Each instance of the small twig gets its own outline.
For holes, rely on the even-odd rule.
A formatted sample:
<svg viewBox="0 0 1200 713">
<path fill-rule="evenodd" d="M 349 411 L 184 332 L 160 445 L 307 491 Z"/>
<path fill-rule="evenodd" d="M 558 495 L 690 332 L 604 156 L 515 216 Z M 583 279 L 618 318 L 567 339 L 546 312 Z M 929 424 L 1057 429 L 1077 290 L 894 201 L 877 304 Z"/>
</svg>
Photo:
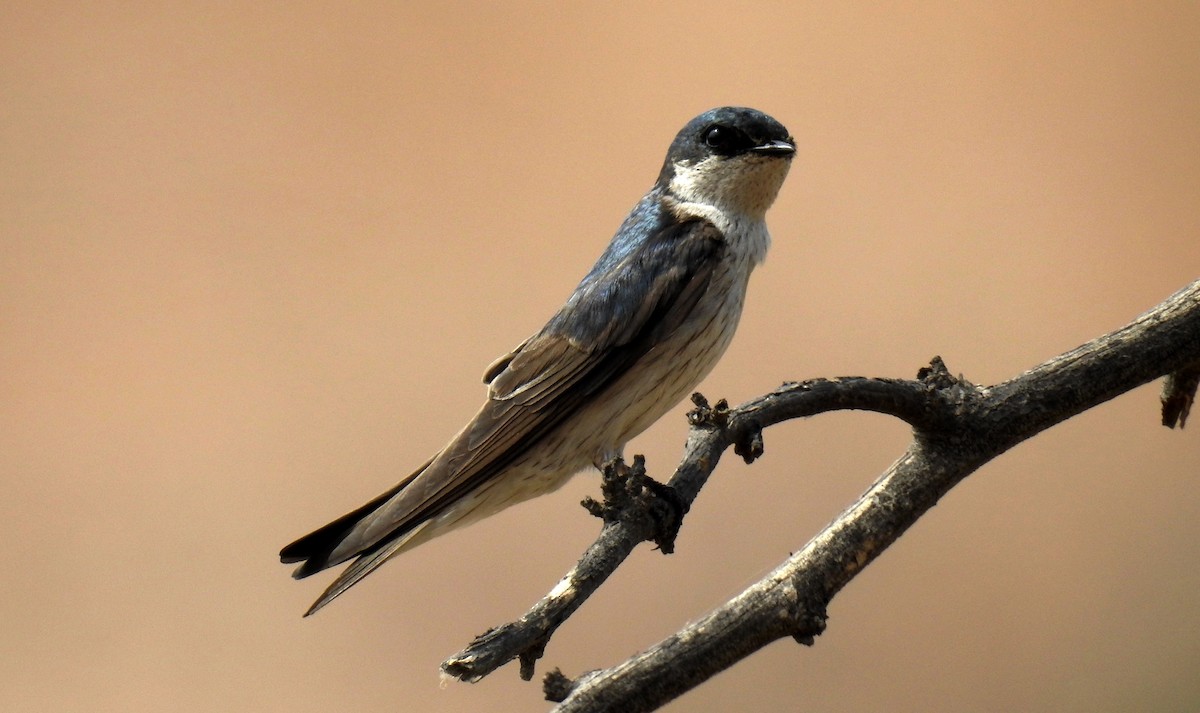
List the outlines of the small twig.
<svg viewBox="0 0 1200 713">
<path fill-rule="evenodd" d="M 1185 427 L 1191 408 L 1195 400 L 1197 390 L 1200 385 L 1200 361 L 1183 369 L 1168 375 L 1164 382 L 1161 396 L 1163 425 L 1174 429 L 1177 424 L 1180 429 Z"/>
<path fill-rule="evenodd" d="M 600 534 L 578 562 L 547 595 L 518 620 L 492 629 L 476 638 L 463 650 L 445 660 L 441 667 L 445 674 L 474 683 L 516 657 L 521 661 L 520 676 L 526 680 L 532 679 L 535 664 L 553 633 L 616 569 L 641 541 L 656 541 L 665 554 L 672 550 L 674 535 L 700 486 L 681 491 L 676 487 L 679 471 L 669 484 L 679 509 L 675 521 L 666 533 L 663 527 L 663 518 L 654 514 L 654 506 L 642 491 L 649 479 L 645 475 L 643 458 L 636 455 L 633 468 L 627 468 L 617 460 L 607 465 L 602 483 L 603 504 L 588 498 L 582 505 L 605 522 Z M 719 429 L 705 421 L 693 427 L 691 438 L 718 440 L 722 445 L 715 449 L 717 458 L 728 444 Z"/>
</svg>

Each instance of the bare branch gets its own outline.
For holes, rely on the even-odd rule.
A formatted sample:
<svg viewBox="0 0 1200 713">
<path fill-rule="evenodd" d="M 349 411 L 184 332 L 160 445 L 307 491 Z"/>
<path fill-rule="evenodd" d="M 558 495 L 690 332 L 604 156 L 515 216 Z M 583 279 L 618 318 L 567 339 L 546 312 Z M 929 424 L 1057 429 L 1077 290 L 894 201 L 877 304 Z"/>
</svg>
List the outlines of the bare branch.
<svg viewBox="0 0 1200 713">
<path fill-rule="evenodd" d="M 947 408 L 931 407 L 928 400 L 940 398 L 940 392 L 930 384 L 949 378 L 939 359 L 925 381 L 849 377 L 835 380 L 822 379 L 788 384 L 731 412 L 723 401 L 712 408 L 700 394 L 692 396 L 697 408 L 688 414 L 692 426 L 685 448 L 685 459 L 668 483 L 685 513 L 716 466 L 723 452 L 732 446 L 749 463 L 762 453 L 761 428 L 787 420 L 839 409 L 863 409 L 889 414 L 915 424 L 932 424 Z M 668 554 L 673 533 L 663 533 L 651 512 L 650 498 L 640 498 L 636 507 L 611 504 L 616 516 L 607 516 L 600 534 L 573 569 L 540 601 L 518 620 L 487 631 L 441 665 L 444 673 L 473 683 L 515 658 L 521 661 L 520 676 L 528 681 L 532 677 L 535 663 L 555 630 L 603 583 L 642 541 L 655 541 Z M 604 491 L 613 488 L 612 481 L 628 476 L 616 462 L 605 469 Z M 644 476 L 643 464 L 636 459 L 630 474 Z M 614 499 L 606 494 L 606 504 Z"/>
<path fill-rule="evenodd" d="M 685 512 L 729 446 L 749 462 L 762 453 L 761 430 L 778 422 L 833 410 L 864 409 L 896 416 L 914 427 L 914 440 L 907 450 L 853 506 L 771 574 L 716 611 L 624 663 L 571 680 L 556 672 L 545 685 L 560 711 L 652 710 L 772 641 L 789 636 L 809 645 L 824 628 L 826 607 L 834 595 L 963 478 L 1018 443 L 1089 408 L 1161 376 L 1186 369 L 1200 358 L 1200 279 L 1123 328 L 1051 360 L 1005 383 L 983 388 L 952 377 L 938 358 L 913 381 L 854 377 L 793 383 L 734 409 L 697 400 L 683 461 L 669 482 Z M 475 681 L 512 658 L 522 658 L 522 675 L 528 678 L 554 630 L 607 578 L 640 541 L 662 537 L 661 523 L 631 507 L 606 523 L 597 541 L 553 591 L 521 620 L 489 632 L 442 666 L 449 674 Z"/>
</svg>

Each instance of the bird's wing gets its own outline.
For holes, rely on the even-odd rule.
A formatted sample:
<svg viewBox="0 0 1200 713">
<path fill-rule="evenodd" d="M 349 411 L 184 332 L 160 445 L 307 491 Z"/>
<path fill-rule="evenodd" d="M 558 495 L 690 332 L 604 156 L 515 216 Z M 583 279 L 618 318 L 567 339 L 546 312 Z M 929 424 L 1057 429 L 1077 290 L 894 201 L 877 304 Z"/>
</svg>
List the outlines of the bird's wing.
<svg viewBox="0 0 1200 713">
<path fill-rule="evenodd" d="M 294 575 L 304 577 L 358 555 L 364 555 L 329 588 L 339 593 L 381 564 L 394 549 L 390 545 L 470 491 L 499 474 L 542 438 L 616 380 L 649 350 L 683 324 L 706 289 L 726 246 L 721 232 L 707 220 L 695 219 L 680 223 L 671 222 L 645 235 L 637 245 L 600 262 L 563 308 L 541 330 L 488 368 L 489 398 L 475 418 L 434 461 L 370 503 L 286 547 L 281 554 L 284 561 L 303 562 Z"/>
<path fill-rule="evenodd" d="M 584 282 L 560 312 L 544 328 L 488 369 L 489 398 L 478 414 L 443 454 L 449 469 L 435 478 L 418 477 L 379 512 L 394 533 L 434 515 L 462 496 L 503 471 L 551 430 L 565 421 L 628 370 L 637 361 L 684 322 L 706 290 L 726 247 L 720 231 L 707 221 L 693 220 L 657 231 L 636 248 Z"/>
</svg>

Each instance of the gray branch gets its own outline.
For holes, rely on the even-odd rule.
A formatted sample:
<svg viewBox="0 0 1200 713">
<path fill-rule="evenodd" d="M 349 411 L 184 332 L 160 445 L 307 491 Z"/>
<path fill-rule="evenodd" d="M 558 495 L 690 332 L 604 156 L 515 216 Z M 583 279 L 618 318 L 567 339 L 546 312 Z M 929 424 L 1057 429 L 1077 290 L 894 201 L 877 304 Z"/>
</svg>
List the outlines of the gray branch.
<svg viewBox="0 0 1200 713">
<path fill-rule="evenodd" d="M 762 453 L 762 429 L 781 421 L 844 409 L 870 410 L 898 417 L 913 426 L 914 438 L 906 452 L 852 506 L 776 570 L 706 617 L 623 663 L 570 680 L 556 671 L 546 677 L 547 698 L 561 702 L 556 711 L 649 711 L 674 698 L 769 643 L 786 636 L 808 645 L 824 630 L 826 606 L 839 591 L 957 483 L 995 457 L 1037 433 L 1163 375 L 1193 373 L 1200 356 L 1200 284 L 1198 280 L 1124 327 L 1057 357 L 1007 382 L 983 388 L 951 375 L 937 358 L 913 380 L 853 377 L 792 383 L 731 410 L 722 403 L 712 409 L 698 396 L 683 461 L 669 482 L 673 496 L 645 476 L 639 460 L 630 468 L 614 463 L 605 474 L 606 503 L 589 507 L 606 520 L 599 538 L 550 594 L 519 620 L 490 631 L 442 664 L 444 672 L 475 682 L 513 658 L 521 659 L 521 675 L 528 680 L 551 635 L 619 565 L 640 541 L 651 540 L 669 553 L 680 520 L 729 446 L 749 462 Z"/>
</svg>

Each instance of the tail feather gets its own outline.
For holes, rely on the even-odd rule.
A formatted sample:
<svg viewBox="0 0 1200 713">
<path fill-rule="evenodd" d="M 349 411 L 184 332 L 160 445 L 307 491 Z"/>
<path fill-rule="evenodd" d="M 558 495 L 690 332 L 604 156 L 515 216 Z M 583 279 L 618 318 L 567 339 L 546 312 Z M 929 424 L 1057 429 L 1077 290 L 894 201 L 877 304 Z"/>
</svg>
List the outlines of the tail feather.
<svg viewBox="0 0 1200 713">
<path fill-rule="evenodd" d="M 403 549 L 431 522 L 427 520 L 402 535 L 388 542 L 376 550 L 363 554 L 342 572 L 305 613 L 305 617 L 310 616 L 343 593 Z"/>
<path fill-rule="evenodd" d="M 349 560 L 355 556 L 370 549 L 378 543 L 365 543 L 362 549 L 332 558 L 333 553 L 361 522 L 407 486 L 428 466 L 429 461 L 395 486 L 362 506 L 289 544 L 280 551 L 280 560 L 284 563 L 302 563 L 293 572 L 293 578 L 301 579 Z"/>
</svg>

